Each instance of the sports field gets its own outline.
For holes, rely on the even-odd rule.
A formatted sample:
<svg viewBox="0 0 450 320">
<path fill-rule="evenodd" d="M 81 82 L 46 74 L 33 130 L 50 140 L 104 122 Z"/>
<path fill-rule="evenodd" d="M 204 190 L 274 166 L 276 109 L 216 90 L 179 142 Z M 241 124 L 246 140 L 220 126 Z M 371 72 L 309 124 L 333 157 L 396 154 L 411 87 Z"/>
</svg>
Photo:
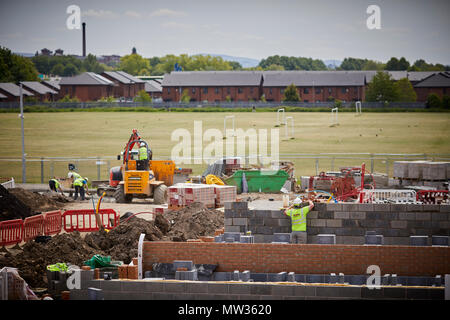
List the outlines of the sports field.
<svg viewBox="0 0 450 320">
<path fill-rule="evenodd" d="M 235 126 L 244 130 L 251 128 L 257 129 L 267 129 L 270 137 L 270 129 L 279 129 L 280 140 L 279 147 L 280 154 L 295 153 L 433 153 L 450 154 L 450 113 L 364 113 L 360 116 L 350 113 L 340 113 L 338 119 L 339 125 L 332 127 L 330 113 L 291 113 L 286 115 L 294 118 L 295 124 L 294 139 L 284 139 L 285 127 L 276 127 L 277 114 L 273 112 L 235 113 Z M 170 156 L 172 148 L 180 141 L 171 141 L 171 135 L 174 130 L 181 128 L 187 129 L 194 137 L 194 120 L 202 121 L 203 132 L 213 128 L 223 131 L 225 116 L 234 113 L 219 113 L 187 112 L 183 113 L 157 112 L 146 113 L 132 112 L 69 112 L 65 113 L 25 113 L 25 145 L 27 157 L 92 157 L 115 156 L 123 150 L 133 128 L 137 128 L 143 139 L 147 141 L 153 150 L 154 158 Z M 21 139 L 20 120 L 16 114 L 0 114 L 0 158 L 21 158 Z M 0 177 L 15 176 L 17 181 L 21 181 L 21 162 L 10 162 L 0 161 Z M 293 159 L 296 165 L 296 176 L 315 174 L 315 159 Z M 64 176 L 67 171 L 67 162 L 54 162 L 51 166 L 47 161 L 44 168 L 46 179 L 49 175 Z M 29 162 L 27 166 L 27 182 L 39 182 L 41 166 L 39 162 Z M 97 179 L 97 168 L 95 161 L 78 163 L 80 171 L 85 175 Z M 333 164 L 335 170 L 344 165 L 360 165 L 363 160 L 336 160 Z M 102 180 L 107 178 L 108 166 L 119 164 L 114 160 L 101 166 Z M 185 164 L 180 166 L 193 168 L 195 173 L 201 173 L 207 165 L 189 165 Z M 331 160 L 320 160 L 319 166 L 320 170 L 330 170 Z M 375 164 L 375 171 L 386 172 L 386 165 L 380 161 Z M 267 152 L 270 153 L 270 143 Z"/>
</svg>

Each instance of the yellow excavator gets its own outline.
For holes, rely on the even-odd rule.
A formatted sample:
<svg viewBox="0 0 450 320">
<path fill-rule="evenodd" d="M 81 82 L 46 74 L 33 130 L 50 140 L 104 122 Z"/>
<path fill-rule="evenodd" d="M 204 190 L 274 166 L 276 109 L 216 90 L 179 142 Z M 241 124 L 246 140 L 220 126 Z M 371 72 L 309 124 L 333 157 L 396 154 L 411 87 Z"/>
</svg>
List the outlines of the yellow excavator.
<svg viewBox="0 0 450 320">
<path fill-rule="evenodd" d="M 117 203 L 130 203 L 133 198 L 153 198 L 153 203 L 158 204 L 162 204 L 167 203 L 168 192 L 167 187 L 173 185 L 173 180 L 175 168 L 175 163 L 170 160 L 166 161 L 164 160 L 158 161 L 152 160 L 152 153 L 146 141 L 142 140 L 136 129 L 133 129 L 130 138 L 121 155 L 116 156 L 118 160 L 123 160 L 122 165 L 110 169 L 110 173 L 109 186 L 100 192 L 106 191 L 112 193 Z M 138 150 L 132 148 L 136 145 L 147 149 L 147 160 L 134 159 L 138 154 Z"/>
</svg>

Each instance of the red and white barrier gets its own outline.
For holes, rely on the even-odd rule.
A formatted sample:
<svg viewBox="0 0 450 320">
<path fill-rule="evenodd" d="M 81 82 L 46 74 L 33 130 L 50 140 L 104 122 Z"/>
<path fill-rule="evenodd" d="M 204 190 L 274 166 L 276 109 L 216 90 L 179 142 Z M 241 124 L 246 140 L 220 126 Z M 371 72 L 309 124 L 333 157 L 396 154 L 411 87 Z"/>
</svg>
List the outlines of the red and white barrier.
<svg viewBox="0 0 450 320">
<path fill-rule="evenodd" d="M 53 211 L 45 213 L 44 214 L 44 235 L 48 236 L 49 235 L 58 234 L 61 232 L 62 228 L 62 214 L 60 210 L 56 211 Z"/>
<path fill-rule="evenodd" d="M 14 219 L 16 220 L 11 220 L 0 222 L 0 246 L 19 244 L 22 240 L 23 230 L 23 219 Z"/>
<path fill-rule="evenodd" d="M 99 229 L 95 216 L 94 209 L 90 210 L 71 210 L 65 211 L 62 215 L 63 225 L 65 232 L 71 232 L 75 231 L 84 232 L 98 231 Z M 108 229 L 112 229 L 118 226 L 120 217 L 118 213 L 112 209 L 100 209 L 99 213 L 101 222 L 104 228 Z"/>
<path fill-rule="evenodd" d="M 37 215 L 25 218 L 24 222 L 23 223 L 23 236 L 22 240 L 26 242 L 32 240 L 38 236 L 43 235 L 44 227 L 44 217 L 41 213 L 40 215 Z"/>
</svg>

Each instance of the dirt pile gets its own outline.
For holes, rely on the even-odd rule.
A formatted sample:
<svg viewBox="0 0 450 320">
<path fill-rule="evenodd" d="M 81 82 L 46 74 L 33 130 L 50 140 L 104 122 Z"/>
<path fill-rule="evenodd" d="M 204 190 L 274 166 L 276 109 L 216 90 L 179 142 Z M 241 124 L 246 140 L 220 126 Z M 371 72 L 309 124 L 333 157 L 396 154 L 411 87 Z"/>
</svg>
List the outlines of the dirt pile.
<svg viewBox="0 0 450 320">
<path fill-rule="evenodd" d="M 73 232 L 69 234 L 62 234 L 54 236 L 51 240 L 45 243 L 39 243 L 32 241 L 25 244 L 22 251 L 15 255 L 8 253 L 0 257 L 0 268 L 6 266 L 18 268 L 20 274 L 31 287 L 47 287 L 46 269 L 47 265 L 53 264 L 59 262 L 71 263 L 82 267 L 84 261 L 89 260 L 94 254 L 103 253 L 86 245 L 81 237 L 79 232 Z"/>
<path fill-rule="evenodd" d="M 79 232 L 75 232 L 57 235 L 46 243 L 29 242 L 24 246 L 22 251 L 15 255 L 8 253 L 0 257 L 0 268 L 4 266 L 15 267 L 19 269 L 20 274 L 31 287 L 47 287 L 46 266 L 60 262 L 71 263 L 80 266 L 94 255 L 99 254 L 105 256 L 111 256 L 113 260 L 119 260 L 127 264 L 131 262 L 132 258 L 137 257 L 138 243 L 140 235 L 144 232 L 146 241 L 184 241 L 202 236 L 213 236 L 216 229 L 223 227 L 223 212 L 216 210 L 207 209 L 203 204 L 197 203 L 178 211 L 168 212 L 162 215 L 156 215 L 155 220 L 150 221 L 137 217 L 133 217 L 126 221 L 121 222 L 119 226 L 108 232 L 94 232 L 86 234 L 83 240 Z"/>
<path fill-rule="evenodd" d="M 207 208 L 201 203 L 194 203 L 192 205 L 177 211 L 170 211 L 164 214 L 164 217 L 171 223 L 167 235 L 172 241 L 185 241 L 189 239 L 195 239 L 201 236 L 213 236 L 215 230 L 224 227 L 224 213 L 221 211 Z"/>
<path fill-rule="evenodd" d="M 73 201 L 73 200 L 62 195 L 53 193 L 45 194 L 41 194 L 20 188 L 5 189 L 3 186 L 0 186 L 0 221 L 16 219 L 22 219 L 43 212 L 61 209 L 65 203 Z"/>
</svg>

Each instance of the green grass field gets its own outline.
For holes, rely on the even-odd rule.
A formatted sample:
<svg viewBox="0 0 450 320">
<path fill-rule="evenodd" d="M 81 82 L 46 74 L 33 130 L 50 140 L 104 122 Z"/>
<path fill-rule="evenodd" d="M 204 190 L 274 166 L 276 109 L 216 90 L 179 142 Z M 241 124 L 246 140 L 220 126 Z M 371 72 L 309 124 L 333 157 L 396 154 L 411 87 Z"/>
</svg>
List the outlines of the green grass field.
<svg viewBox="0 0 450 320">
<path fill-rule="evenodd" d="M 224 116 L 234 113 L 199 113 L 189 112 L 181 113 L 159 112 L 144 113 L 134 112 L 68 112 L 66 113 L 25 113 L 25 144 L 27 157 L 90 157 L 115 156 L 123 150 L 133 128 L 137 128 L 143 139 L 150 143 L 155 158 L 162 156 L 170 156 L 173 147 L 179 142 L 171 140 L 171 134 L 175 129 L 184 128 L 190 131 L 193 137 L 193 120 L 202 120 L 203 131 L 213 128 L 223 131 Z M 429 154 L 443 153 L 450 154 L 450 113 L 365 113 L 358 117 L 353 113 L 339 113 L 339 126 L 330 127 L 331 117 L 329 113 L 286 113 L 295 119 L 295 139 L 284 140 L 284 127 L 280 127 L 280 153 L 425 153 Z M 20 120 L 16 114 L 0 114 L 0 158 L 21 158 L 21 141 Z M 276 112 L 259 112 L 257 113 L 236 113 L 235 128 L 250 129 L 275 129 Z M 21 181 L 21 162 L 10 162 L 0 161 L 0 177 L 14 176 L 17 181 Z M 315 163 L 313 159 L 296 159 L 296 176 L 315 174 Z M 50 175 L 63 176 L 67 173 L 67 162 L 54 162 L 53 164 L 45 163 L 44 172 L 47 180 Z M 27 182 L 40 182 L 40 162 L 29 162 L 27 166 Z M 78 163 L 80 172 L 93 179 L 97 179 L 97 167 L 94 161 Z M 359 165 L 364 160 L 335 160 L 334 169 L 344 165 Z M 108 165 L 116 165 L 119 161 L 112 160 L 101 167 L 101 179 L 107 179 Z M 331 160 L 320 160 L 320 170 L 330 170 Z M 180 165 L 193 168 L 195 173 L 201 173 L 206 166 L 207 165 Z M 375 165 L 375 171 L 386 172 L 386 165 L 379 161 Z"/>
</svg>

